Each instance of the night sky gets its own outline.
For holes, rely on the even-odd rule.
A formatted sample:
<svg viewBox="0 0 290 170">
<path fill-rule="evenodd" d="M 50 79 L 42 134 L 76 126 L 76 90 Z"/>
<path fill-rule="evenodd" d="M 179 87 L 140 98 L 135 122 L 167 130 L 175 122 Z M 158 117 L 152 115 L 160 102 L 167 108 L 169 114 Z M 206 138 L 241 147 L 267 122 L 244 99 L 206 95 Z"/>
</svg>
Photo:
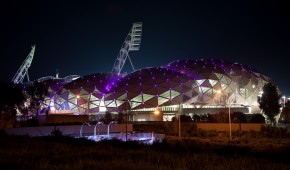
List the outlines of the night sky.
<svg viewBox="0 0 290 170">
<path fill-rule="evenodd" d="M 290 6 L 286 3 L 275 1 L 270 2 L 258 1 L 198 1 L 194 2 L 180 1 L 176 2 L 161 1 L 157 2 L 153 1 L 97 1 L 74 0 L 52 1 L 33 0 L 19 1 L 8 0 L 0 2 L 1 29 L 0 33 L 1 47 L 0 45 L 1 54 L 0 81 L 10 81 L 30 51 L 31 45 L 36 44 L 36 49 L 33 61 L 29 71 L 30 79 L 35 79 L 46 76 L 54 76 L 57 69 L 61 78 L 70 75 L 83 75 L 100 72 L 110 72 L 122 45 L 131 27 L 133 22 L 143 22 L 143 29 L 141 50 L 129 53 L 136 69 L 165 65 L 177 59 L 201 59 L 220 58 L 228 61 L 241 63 L 252 67 L 272 78 L 282 91 L 282 95 L 290 96 L 290 10 Z M 132 71 L 128 62 L 124 70 L 128 73 Z"/>
</svg>

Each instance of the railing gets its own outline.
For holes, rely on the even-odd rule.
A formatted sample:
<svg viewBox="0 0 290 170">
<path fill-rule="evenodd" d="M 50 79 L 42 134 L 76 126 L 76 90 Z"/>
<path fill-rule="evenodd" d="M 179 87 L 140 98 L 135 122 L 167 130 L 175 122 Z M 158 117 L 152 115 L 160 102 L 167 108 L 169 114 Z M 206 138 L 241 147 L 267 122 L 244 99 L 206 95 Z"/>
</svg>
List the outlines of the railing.
<svg viewBox="0 0 290 170">
<path fill-rule="evenodd" d="M 86 122 L 82 124 L 80 130 L 80 136 L 78 137 L 83 137 L 82 133 L 83 125 L 88 125 L 89 126 L 91 125 L 87 122 Z"/>
</svg>

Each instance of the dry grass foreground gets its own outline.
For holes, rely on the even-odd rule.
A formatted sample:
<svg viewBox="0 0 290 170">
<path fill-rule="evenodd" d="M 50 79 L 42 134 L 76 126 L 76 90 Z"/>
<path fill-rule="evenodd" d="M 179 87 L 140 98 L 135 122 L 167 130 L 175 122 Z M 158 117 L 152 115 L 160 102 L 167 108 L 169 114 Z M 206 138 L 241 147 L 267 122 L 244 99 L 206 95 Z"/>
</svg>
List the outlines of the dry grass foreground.
<svg viewBox="0 0 290 170">
<path fill-rule="evenodd" d="M 142 169 L 146 170 L 153 169 L 165 170 L 172 169 L 267 169 L 290 169 L 290 154 L 289 140 L 285 139 L 282 146 L 276 147 L 275 139 L 263 140 L 259 141 L 264 146 L 261 150 L 260 146 L 250 142 L 246 145 L 241 143 L 231 142 L 223 142 L 227 140 L 217 140 L 213 139 L 196 137 L 179 140 L 175 140 L 175 137 L 168 138 L 161 143 L 155 143 L 152 145 L 146 145 L 131 141 L 127 142 L 123 142 L 115 140 L 96 143 L 85 139 L 77 139 L 63 136 L 55 137 L 36 137 L 34 138 L 26 136 L 8 136 L 2 135 L 0 138 L 0 163 L 1 169 L 67 169 L 71 170 L 76 169 L 134 169 Z M 274 146 L 266 148 L 271 145 Z"/>
</svg>

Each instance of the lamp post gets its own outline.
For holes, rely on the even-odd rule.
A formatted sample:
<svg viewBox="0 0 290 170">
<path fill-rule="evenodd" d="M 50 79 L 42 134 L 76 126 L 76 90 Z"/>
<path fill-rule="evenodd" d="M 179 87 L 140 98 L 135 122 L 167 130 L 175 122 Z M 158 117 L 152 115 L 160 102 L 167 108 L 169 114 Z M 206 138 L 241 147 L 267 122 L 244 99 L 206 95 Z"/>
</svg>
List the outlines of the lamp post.
<svg viewBox="0 0 290 170">
<path fill-rule="evenodd" d="M 229 98 L 230 100 L 229 95 L 227 95 L 228 102 L 229 114 L 229 128 L 230 140 L 229 138 L 230 142 L 232 139 L 232 135 L 231 130 L 232 132 L 231 119 L 231 114 L 230 110 L 231 104 Z"/>
<path fill-rule="evenodd" d="M 125 139 L 127 143 L 128 135 L 128 112 L 129 112 L 127 109 L 126 114 L 126 122 L 125 120 L 126 124 L 125 131 L 126 134 Z"/>
<path fill-rule="evenodd" d="M 78 114 L 80 114 L 79 105 L 79 101 L 80 95 L 78 95 L 76 96 L 77 104 Z"/>
<path fill-rule="evenodd" d="M 228 105 L 228 110 L 229 108 L 228 113 L 229 117 L 228 115 L 229 119 L 229 137 L 230 135 L 229 139 L 231 142 L 232 138 L 232 135 L 231 130 L 232 132 L 231 118 L 231 113 L 230 109 L 231 105 L 230 100 L 229 93 L 226 93 L 226 101 Z M 218 94 L 222 93 L 224 93 L 220 90 L 217 91 Z"/>
<path fill-rule="evenodd" d="M 178 113 L 179 111 L 178 117 L 179 115 L 178 122 L 178 127 L 179 131 L 178 132 L 179 136 L 179 140 L 181 140 L 181 118 L 182 106 L 183 106 L 180 102 L 179 105 L 179 109 Z"/>
</svg>

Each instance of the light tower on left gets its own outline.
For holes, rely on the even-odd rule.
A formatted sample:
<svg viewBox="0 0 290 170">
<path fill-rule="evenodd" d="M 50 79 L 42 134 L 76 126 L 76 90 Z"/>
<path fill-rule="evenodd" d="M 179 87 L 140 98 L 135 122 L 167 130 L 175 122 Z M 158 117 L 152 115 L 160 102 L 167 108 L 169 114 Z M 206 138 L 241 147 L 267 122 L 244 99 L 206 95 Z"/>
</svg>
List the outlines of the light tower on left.
<svg viewBox="0 0 290 170">
<path fill-rule="evenodd" d="M 19 68 L 17 72 L 14 76 L 12 80 L 13 83 L 16 84 L 22 83 L 25 76 L 26 74 L 28 82 L 29 80 L 28 69 L 30 66 L 32 62 L 35 50 L 35 45 L 34 45 L 30 48 L 32 48 L 30 52 L 23 63 L 22 64 L 20 68 Z"/>
</svg>

